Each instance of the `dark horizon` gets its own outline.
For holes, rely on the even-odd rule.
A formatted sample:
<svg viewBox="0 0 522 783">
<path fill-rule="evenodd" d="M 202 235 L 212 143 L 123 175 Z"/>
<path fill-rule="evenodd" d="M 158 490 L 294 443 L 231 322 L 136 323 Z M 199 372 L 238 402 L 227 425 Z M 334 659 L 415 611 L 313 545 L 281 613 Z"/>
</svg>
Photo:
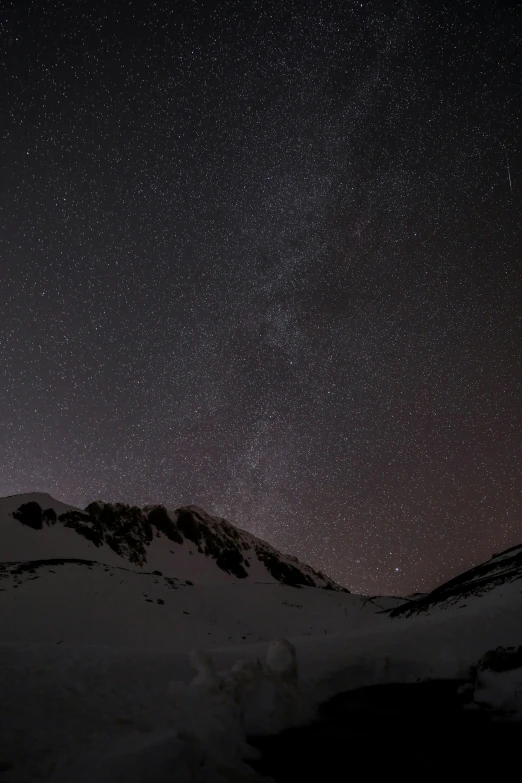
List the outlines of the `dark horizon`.
<svg viewBox="0 0 522 783">
<path fill-rule="evenodd" d="M 197 505 L 242 527 L 363 595 L 423 592 L 522 540 L 521 117 L 520 89 L 522 8 L 518 4 L 467 2 L 446 9 L 415 2 L 191 2 L 36 4 L 21 0 L 8 5 L 2 25 L 2 163 L 0 252 L 0 497 L 38 488 L 81 508 L 95 498 L 136 504 Z"/>
</svg>

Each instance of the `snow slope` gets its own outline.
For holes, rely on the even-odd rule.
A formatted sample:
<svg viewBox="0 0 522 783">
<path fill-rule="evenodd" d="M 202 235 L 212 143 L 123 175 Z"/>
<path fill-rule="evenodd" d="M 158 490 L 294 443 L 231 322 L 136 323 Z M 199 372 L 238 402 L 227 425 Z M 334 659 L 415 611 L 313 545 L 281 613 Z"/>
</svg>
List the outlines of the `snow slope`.
<svg viewBox="0 0 522 783">
<path fill-rule="evenodd" d="M 97 550 L 94 544 L 78 534 L 74 529 L 61 525 L 47 526 L 42 530 L 36 530 L 13 519 L 12 514 L 24 503 L 36 502 L 44 509 L 52 507 L 57 516 L 76 509 L 53 499 L 50 495 L 43 493 L 29 493 L 27 494 L 0 498 L 0 561 L 16 561 L 60 557 L 92 559 Z M 122 560 L 106 546 L 102 555 L 115 565 Z"/>
<path fill-rule="evenodd" d="M 504 586 L 512 582 L 517 582 L 521 587 L 522 573 L 522 545 L 517 545 L 501 553 L 494 554 L 490 560 L 476 566 L 434 589 L 431 593 L 412 596 L 410 600 L 397 607 L 391 609 L 390 617 L 399 617 L 423 614 L 432 614 L 453 607 L 465 608 L 491 592 L 502 595 Z"/>
<path fill-rule="evenodd" d="M 347 593 L 308 587 L 297 588 L 275 583 L 261 584 L 244 580 L 214 585 L 195 585 L 170 577 L 101 564 L 88 560 L 62 560 L 0 564 L 0 624 L 3 639 L 24 643 L 43 643 L 111 645 L 129 645 L 135 648 L 165 648 L 188 651 L 200 645 L 216 646 L 270 640 L 282 633 L 293 637 L 334 633 L 343 628 L 360 629 L 391 621 L 372 604 L 365 605 L 365 598 Z"/>
<path fill-rule="evenodd" d="M 296 560 L 284 556 L 243 531 L 237 531 L 227 523 L 191 510 L 188 520 L 202 521 L 217 536 L 221 528 L 244 548 L 239 554 L 249 563 L 248 576 L 241 578 L 218 567 L 220 552 L 205 553 L 205 546 L 194 542 L 175 528 L 170 538 L 154 526 L 143 557 L 136 563 L 137 545 L 111 547 L 104 541 L 96 543 L 60 521 L 61 514 L 84 514 L 43 494 L 5 498 L 0 501 L 0 582 L 0 639 L 25 643 L 38 643 L 112 645 L 189 651 L 197 645 L 216 646 L 268 641 L 281 634 L 293 637 L 332 634 L 344 628 L 357 630 L 390 621 L 383 610 L 397 604 L 398 599 L 370 599 L 350 594 Z M 57 522 L 35 529 L 26 522 L 38 525 L 42 512 L 48 516 L 47 508 L 55 511 Z M 30 503 L 35 516 L 21 522 L 15 516 Z M 268 554 L 273 558 L 269 571 L 261 558 Z M 319 589 L 301 583 L 310 582 L 332 589 Z M 179 519 L 179 512 L 169 512 L 169 521 Z M 136 509 L 140 525 L 142 512 Z"/>
<path fill-rule="evenodd" d="M 330 579 L 289 555 L 283 555 L 267 543 L 219 518 L 212 517 L 193 505 L 172 511 L 159 506 L 142 509 L 121 504 L 92 503 L 84 511 L 66 505 L 44 493 L 29 493 L 0 499 L 0 562 L 57 558 L 78 558 L 145 571 L 161 570 L 167 576 L 190 580 L 198 584 L 228 584 L 239 579 L 259 582 L 314 586 L 337 590 L 344 590 Z"/>
</svg>

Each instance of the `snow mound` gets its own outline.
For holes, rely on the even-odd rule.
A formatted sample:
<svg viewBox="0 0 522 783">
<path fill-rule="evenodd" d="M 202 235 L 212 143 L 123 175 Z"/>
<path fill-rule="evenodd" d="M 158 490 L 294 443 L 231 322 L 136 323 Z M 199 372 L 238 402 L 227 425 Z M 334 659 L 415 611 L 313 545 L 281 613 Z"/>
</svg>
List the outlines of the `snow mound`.
<svg viewBox="0 0 522 783">
<path fill-rule="evenodd" d="M 513 720 L 522 721 L 522 667 L 514 670 L 503 672 L 482 672 L 479 676 L 473 696 L 474 704 L 503 714 Z"/>
<path fill-rule="evenodd" d="M 522 722 L 522 646 L 518 647 L 499 647 L 486 653 L 472 669 L 474 683 L 471 689 L 473 702 L 469 706 L 490 710 L 499 716 Z"/>
<path fill-rule="evenodd" d="M 194 651 L 191 655 L 191 662 L 197 673 L 191 683 L 177 681 L 170 684 L 169 691 L 175 702 L 178 722 L 216 764 L 233 765 L 237 760 L 256 757 L 256 752 L 247 742 L 247 735 L 277 733 L 286 728 L 309 722 L 314 716 L 315 704 L 310 691 L 298 681 L 295 647 L 285 639 L 277 639 L 269 645 L 265 665 L 258 659 L 237 661 L 229 670 L 218 672 L 213 658 L 206 651 Z"/>
<path fill-rule="evenodd" d="M 247 741 L 247 735 L 253 733 L 276 733 L 285 728 L 309 721 L 315 712 L 313 702 L 298 681 L 295 648 L 287 640 L 279 639 L 269 645 L 265 665 L 258 661 L 238 661 L 227 670 L 219 673 L 211 655 L 205 651 L 194 651 L 189 658 L 196 673 L 191 682 L 174 681 L 168 689 L 174 705 L 172 727 L 164 732 L 152 732 L 144 735 L 134 732 L 115 744 L 95 748 L 72 765 L 67 764 L 55 772 L 50 779 L 51 783 L 91 783 L 95 780 L 99 783 L 226 783 L 256 783 L 267 779 L 256 774 L 245 761 L 258 757 L 258 753 Z"/>
</svg>

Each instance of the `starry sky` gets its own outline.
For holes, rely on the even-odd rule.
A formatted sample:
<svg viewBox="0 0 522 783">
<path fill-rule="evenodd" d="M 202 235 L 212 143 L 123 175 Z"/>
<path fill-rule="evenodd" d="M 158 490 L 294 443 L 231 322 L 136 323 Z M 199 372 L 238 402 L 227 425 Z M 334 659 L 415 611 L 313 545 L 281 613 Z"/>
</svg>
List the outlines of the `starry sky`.
<svg viewBox="0 0 522 783">
<path fill-rule="evenodd" d="M 180 0 L 141 2 L 114 0 L 4 0 L 0 17 L 1 84 L 0 274 L 0 496 L 39 489 L 81 507 L 94 499 L 200 505 L 303 559 L 359 593 L 404 593 L 427 589 L 522 539 L 521 121 L 522 11 L 519 3 L 316 0 Z"/>
</svg>

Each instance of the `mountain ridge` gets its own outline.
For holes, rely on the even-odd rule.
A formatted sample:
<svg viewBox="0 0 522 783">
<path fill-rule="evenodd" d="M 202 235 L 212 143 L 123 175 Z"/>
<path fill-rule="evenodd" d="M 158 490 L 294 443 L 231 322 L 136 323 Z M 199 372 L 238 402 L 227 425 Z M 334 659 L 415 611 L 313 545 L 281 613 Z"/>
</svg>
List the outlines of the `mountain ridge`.
<svg viewBox="0 0 522 783">
<path fill-rule="evenodd" d="M 433 609 L 438 610 L 457 605 L 463 600 L 471 598 L 479 598 L 486 593 L 498 588 L 507 583 L 522 579 L 522 544 L 518 544 L 493 555 L 490 559 L 467 570 L 437 587 L 428 594 L 420 594 L 420 597 L 405 601 L 405 603 L 388 611 L 390 617 L 408 617 L 415 614 L 430 614 Z"/>
<path fill-rule="evenodd" d="M 343 592 L 350 592 L 324 574 L 290 555 L 281 553 L 267 542 L 219 517 L 215 517 L 193 504 L 170 510 L 159 504 L 141 507 L 120 503 L 92 502 L 84 510 L 58 501 L 47 493 L 26 493 L 0 498 L 0 519 L 8 517 L 36 534 L 45 530 L 65 536 L 66 531 L 74 531 L 83 541 L 68 539 L 67 546 L 57 541 L 55 549 L 46 542 L 25 538 L 24 543 L 9 552 L 9 543 L 2 542 L 1 561 L 8 562 L 50 559 L 56 557 L 96 560 L 112 565 L 121 565 L 122 560 L 138 569 L 169 571 L 169 576 L 184 579 L 193 572 L 196 580 L 223 582 L 223 575 L 230 579 L 274 582 L 295 587 L 312 587 Z M 10 529 L 13 538 L 22 532 Z M 36 558 L 27 557 L 31 550 L 35 551 Z M 44 545 L 44 551 L 39 550 L 38 543 Z"/>
</svg>

